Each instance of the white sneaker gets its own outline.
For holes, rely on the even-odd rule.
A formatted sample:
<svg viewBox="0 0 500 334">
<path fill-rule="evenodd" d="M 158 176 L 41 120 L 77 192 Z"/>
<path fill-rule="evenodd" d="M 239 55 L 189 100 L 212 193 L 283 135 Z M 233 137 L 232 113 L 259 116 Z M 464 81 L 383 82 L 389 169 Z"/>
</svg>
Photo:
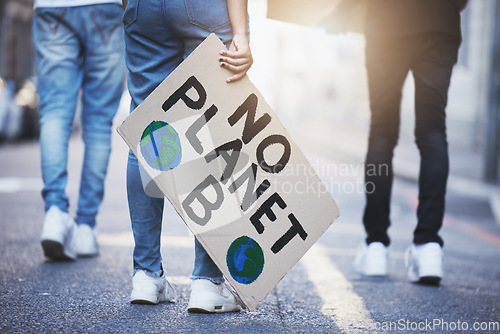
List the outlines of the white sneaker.
<svg viewBox="0 0 500 334">
<path fill-rule="evenodd" d="M 383 243 L 379 242 L 373 242 L 368 245 L 363 241 L 359 248 L 356 256 L 354 262 L 354 270 L 359 274 L 366 276 L 387 276 L 388 270 L 388 248 Z"/>
<path fill-rule="evenodd" d="M 194 313 L 214 313 L 237 312 L 241 311 L 241 304 L 235 295 L 228 288 L 224 283 L 220 284 L 216 284 L 206 279 L 197 279 L 192 281 L 191 286 L 191 293 L 187 311 Z"/>
<path fill-rule="evenodd" d="M 78 256 L 86 257 L 90 257 L 95 256 L 99 254 L 99 249 L 98 244 L 96 238 L 96 229 L 91 227 L 86 224 L 80 224 L 78 226 L 76 244 L 75 248 Z"/>
<path fill-rule="evenodd" d="M 408 277 L 411 282 L 432 285 L 439 285 L 440 281 L 443 276 L 443 252 L 441 246 L 435 242 L 431 242 L 420 245 L 411 245 L 407 250 L 405 254 L 405 264 L 408 269 Z"/>
<path fill-rule="evenodd" d="M 45 256 L 57 260 L 75 260 L 77 256 L 75 249 L 77 226 L 68 213 L 62 211 L 56 206 L 51 206 L 46 213 L 42 228 L 41 241 Z"/>
<path fill-rule="evenodd" d="M 133 277 L 133 288 L 130 299 L 130 302 L 134 304 L 157 304 L 161 302 L 176 302 L 177 298 L 177 293 L 170 283 L 167 281 L 165 271 L 162 276 L 154 278 L 147 275 L 146 272 L 141 270 L 142 271 L 137 271 Z"/>
</svg>

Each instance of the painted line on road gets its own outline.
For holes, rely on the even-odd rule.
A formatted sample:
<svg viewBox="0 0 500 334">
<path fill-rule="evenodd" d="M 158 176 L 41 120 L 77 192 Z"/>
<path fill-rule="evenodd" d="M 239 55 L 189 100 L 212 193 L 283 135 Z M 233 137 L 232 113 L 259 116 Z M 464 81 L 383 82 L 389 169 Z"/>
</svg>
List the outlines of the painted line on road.
<svg viewBox="0 0 500 334">
<path fill-rule="evenodd" d="M 41 178 L 26 177 L 25 178 L 17 177 L 0 177 L 0 193 L 12 193 L 21 191 L 25 190 L 32 191 L 39 191 L 43 188 L 43 183 Z"/>
<path fill-rule="evenodd" d="M 318 295 L 323 300 L 322 313 L 333 318 L 336 324 L 346 333 L 372 333 L 375 327 L 375 322 L 370 318 L 370 314 L 366 309 L 362 298 L 353 291 L 352 285 L 329 258 L 327 249 L 319 244 L 315 244 L 302 258 L 301 263 L 306 270 L 309 279 L 314 285 Z"/>
</svg>

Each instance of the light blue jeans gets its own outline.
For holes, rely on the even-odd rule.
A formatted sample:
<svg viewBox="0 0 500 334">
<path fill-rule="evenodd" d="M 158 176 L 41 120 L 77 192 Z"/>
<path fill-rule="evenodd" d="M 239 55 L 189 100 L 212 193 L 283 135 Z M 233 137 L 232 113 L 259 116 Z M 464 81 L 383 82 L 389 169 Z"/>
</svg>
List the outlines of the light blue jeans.
<svg viewBox="0 0 500 334">
<path fill-rule="evenodd" d="M 111 130 L 113 117 L 116 113 L 124 87 L 125 64 L 124 59 L 124 40 L 121 20 L 123 9 L 117 4 L 100 4 L 87 6 L 52 8 L 37 8 L 33 22 L 33 32 L 36 49 L 36 65 L 40 106 L 40 139 L 42 174 L 44 185 L 42 192 L 46 210 L 55 205 L 64 211 L 68 211 L 69 201 L 65 191 L 67 180 L 68 145 L 80 90 L 82 99 L 82 133 L 85 149 L 76 219 L 77 223 L 95 226 L 95 218 L 104 195 L 104 184 L 111 147 Z"/>
<path fill-rule="evenodd" d="M 231 42 L 232 34 L 225 0 L 129 0 L 124 15 L 126 50 L 126 62 L 129 70 L 128 87 L 132 98 L 131 111 L 138 105 L 212 32 L 216 33 L 227 46 Z M 138 270 L 145 270 L 151 277 L 158 277 L 162 270 L 161 264 L 160 241 L 164 199 L 149 197 L 145 192 L 142 185 L 137 158 L 131 152 L 128 159 L 127 181 L 128 200 L 135 242 L 134 258 L 134 273 Z M 195 238 L 195 262 L 192 279 L 208 279 L 215 283 L 222 283 L 224 279 L 220 271 L 199 242 Z"/>
</svg>

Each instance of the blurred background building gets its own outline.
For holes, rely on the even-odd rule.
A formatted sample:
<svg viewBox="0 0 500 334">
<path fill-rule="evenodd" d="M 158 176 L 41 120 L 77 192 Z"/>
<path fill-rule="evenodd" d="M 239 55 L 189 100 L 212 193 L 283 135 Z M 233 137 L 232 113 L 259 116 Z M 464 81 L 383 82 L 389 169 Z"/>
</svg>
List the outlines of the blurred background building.
<svg viewBox="0 0 500 334">
<path fill-rule="evenodd" d="M 31 25 L 33 14 L 33 0 L 0 0 L 0 140 L 9 140 L 21 138 L 36 138 L 38 134 L 38 117 L 36 91 L 34 83 L 35 79 L 34 60 L 34 48 L 31 31 Z"/>
<path fill-rule="evenodd" d="M 248 0 L 251 22 L 251 41 L 255 62 L 249 74 L 254 83 L 290 130 L 311 137 L 334 154 L 351 159 L 363 159 L 367 142 L 369 119 L 369 105 L 364 62 L 364 37 L 360 34 L 327 35 L 322 29 L 300 26 L 266 19 L 266 0 Z M 499 185 L 499 165 L 500 139 L 499 135 L 500 65 L 500 2 L 496 0 L 471 0 L 462 15 L 463 39 L 458 62 L 453 74 L 447 111 L 452 174 Z M 38 137 L 38 119 L 35 95 L 34 50 L 31 35 L 32 6 L 34 0 L 0 0 L 0 141 Z M 396 153 L 395 167 L 415 171 L 419 168 L 415 163 L 408 163 L 406 157 L 418 156 L 413 136 L 414 116 L 413 80 L 410 74 L 404 86 L 402 106 L 402 123 L 400 141 Z M 128 113 L 126 106 L 123 112 Z"/>
</svg>

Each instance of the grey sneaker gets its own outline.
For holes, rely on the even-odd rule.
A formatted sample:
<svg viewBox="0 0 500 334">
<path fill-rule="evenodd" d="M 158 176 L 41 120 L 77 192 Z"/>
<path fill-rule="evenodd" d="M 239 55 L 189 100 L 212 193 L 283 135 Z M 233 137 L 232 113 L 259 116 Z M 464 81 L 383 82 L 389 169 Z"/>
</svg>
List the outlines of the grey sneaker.
<svg viewBox="0 0 500 334">
<path fill-rule="evenodd" d="M 137 271 L 133 277 L 133 289 L 131 294 L 130 301 L 133 304 L 157 304 L 161 302 L 176 302 L 177 298 L 177 293 L 170 283 L 166 279 L 165 271 L 162 276 L 154 278 L 147 275 L 146 272 L 141 270 L 142 271 Z"/>
<path fill-rule="evenodd" d="M 76 245 L 75 249 L 78 256 L 87 257 L 91 257 L 95 256 L 99 254 L 99 249 L 98 244 L 96 238 L 96 229 L 91 227 L 86 224 L 79 224 L 78 227 L 77 234 Z"/>
<path fill-rule="evenodd" d="M 56 260 L 75 260 L 77 256 L 75 249 L 77 226 L 68 213 L 62 211 L 56 206 L 51 206 L 47 212 L 43 224 L 41 238 L 41 242 L 44 253 L 46 257 Z"/>
<path fill-rule="evenodd" d="M 226 285 L 225 283 L 220 284 L 216 284 L 206 279 L 197 279 L 192 281 L 190 298 L 187 310 L 192 313 L 214 313 L 237 312 L 241 311 L 241 302 Z"/>
<path fill-rule="evenodd" d="M 443 252 L 441 246 L 435 242 L 418 245 L 411 245 L 407 250 L 405 254 L 405 264 L 408 269 L 408 277 L 410 282 L 431 285 L 439 285 L 443 275 Z"/>
</svg>

